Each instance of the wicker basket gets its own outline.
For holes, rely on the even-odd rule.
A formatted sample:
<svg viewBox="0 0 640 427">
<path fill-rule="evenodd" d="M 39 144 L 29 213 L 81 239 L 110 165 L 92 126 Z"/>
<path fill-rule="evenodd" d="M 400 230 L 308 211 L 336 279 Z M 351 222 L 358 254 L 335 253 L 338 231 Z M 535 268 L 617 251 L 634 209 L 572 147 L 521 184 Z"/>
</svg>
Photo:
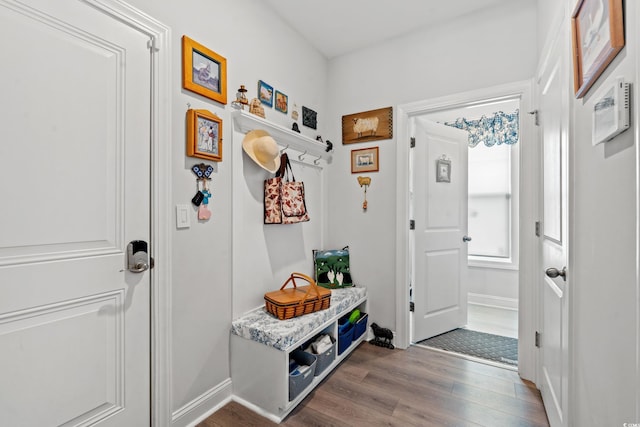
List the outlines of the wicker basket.
<svg viewBox="0 0 640 427">
<path fill-rule="evenodd" d="M 266 293 L 264 296 L 266 310 L 281 320 L 284 320 L 325 309 L 329 308 L 330 304 L 331 290 L 317 286 L 314 280 L 310 277 L 300 273 L 292 273 L 279 290 Z M 296 277 L 306 280 L 310 285 L 298 287 L 295 281 Z M 293 288 L 284 289 L 290 281 L 293 285 Z"/>
</svg>

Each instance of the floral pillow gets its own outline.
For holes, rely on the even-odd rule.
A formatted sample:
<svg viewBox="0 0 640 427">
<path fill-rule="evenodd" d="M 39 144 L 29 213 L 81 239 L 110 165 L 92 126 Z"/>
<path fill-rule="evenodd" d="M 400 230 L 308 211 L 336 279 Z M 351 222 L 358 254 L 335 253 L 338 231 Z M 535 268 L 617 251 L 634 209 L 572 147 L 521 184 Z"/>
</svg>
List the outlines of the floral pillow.
<svg viewBox="0 0 640 427">
<path fill-rule="evenodd" d="M 335 250 L 313 250 L 315 278 L 317 284 L 323 287 L 333 289 L 337 288 L 350 287 L 354 286 L 350 272 L 349 257 L 349 246 Z"/>
</svg>

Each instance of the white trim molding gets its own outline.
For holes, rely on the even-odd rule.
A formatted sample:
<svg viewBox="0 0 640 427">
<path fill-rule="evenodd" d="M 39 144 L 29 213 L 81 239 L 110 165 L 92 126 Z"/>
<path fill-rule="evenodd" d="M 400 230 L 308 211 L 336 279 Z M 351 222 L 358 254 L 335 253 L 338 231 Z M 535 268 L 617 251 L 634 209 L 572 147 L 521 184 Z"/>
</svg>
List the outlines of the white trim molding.
<svg viewBox="0 0 640 427">
<path fill-rule="evenodd" d="M 177 425 L 195 426 L 232 400 L 232 383 L 230 377 L 216 386 L 208 390 L 172 413 L 172 424 Z M 204 409 L 206 412 L 202 413 Z"/>
<path fill-rule="evenodd" d="M 470 304 L 488 307 L 518 311 L 518 299 L 482 294 L 468 292 L 468 304 Z"/>
<path fill-rule="evenodd" d="M 171 292 L 171 217 L 172 213 L 171 204 L 171 107 L 171 33 L 170 28 L 141 11 L 119 0 L 83 0 L 89 4 L 140 32 L 149 36 L 149 44 L 151 59 L 151 213 L 151 234 L 150 251 L 153 258 L 158 261 L 151 271 L 151 356 L 151 425 L 158 427 L 169 426 L 171 421 Z"/>
</svg>

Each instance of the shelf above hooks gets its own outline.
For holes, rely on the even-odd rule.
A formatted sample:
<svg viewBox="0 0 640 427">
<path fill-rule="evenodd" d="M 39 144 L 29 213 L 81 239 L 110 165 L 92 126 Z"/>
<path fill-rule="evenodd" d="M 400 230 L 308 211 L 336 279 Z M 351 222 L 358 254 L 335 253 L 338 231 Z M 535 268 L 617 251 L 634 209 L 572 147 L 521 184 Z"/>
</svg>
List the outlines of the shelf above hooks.
<svg viewBox="0 0 640 427">
<path fill-rule="evenodd" d="M 301 134 L 288 129 L 283 126 L 269 122 L 267 120 L 245 111 L 241 110 L 236 110 L 231 113 L 236 129 L 243 133 L 258 129 L 262 129 L 268 132 L 280 146 L 292 149 L 316 158 L 324 160 L 329 164 L 332 160 L 332 154 L 326 151 L 327 144 L 320 142 Z"/>
</svg>

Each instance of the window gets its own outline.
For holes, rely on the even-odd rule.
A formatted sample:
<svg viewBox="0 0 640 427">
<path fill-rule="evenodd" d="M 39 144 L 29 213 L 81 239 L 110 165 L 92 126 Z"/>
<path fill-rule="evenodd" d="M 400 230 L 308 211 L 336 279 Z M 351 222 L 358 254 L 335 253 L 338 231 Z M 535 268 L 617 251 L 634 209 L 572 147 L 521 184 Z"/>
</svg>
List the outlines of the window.
<svg viewBox="0 0 640 427">
<path fill-rule="evenodd" d="M 483 144 L 479 144 L 473 148 L 469 148 L 468 225 L 469 234 L 472 238 L 468 246 L 469 256 L 508 259 L 512 256 L 512 198 L 511 168 L 512 146 L 504 144 L 487 147 Z"/>
</svg>

